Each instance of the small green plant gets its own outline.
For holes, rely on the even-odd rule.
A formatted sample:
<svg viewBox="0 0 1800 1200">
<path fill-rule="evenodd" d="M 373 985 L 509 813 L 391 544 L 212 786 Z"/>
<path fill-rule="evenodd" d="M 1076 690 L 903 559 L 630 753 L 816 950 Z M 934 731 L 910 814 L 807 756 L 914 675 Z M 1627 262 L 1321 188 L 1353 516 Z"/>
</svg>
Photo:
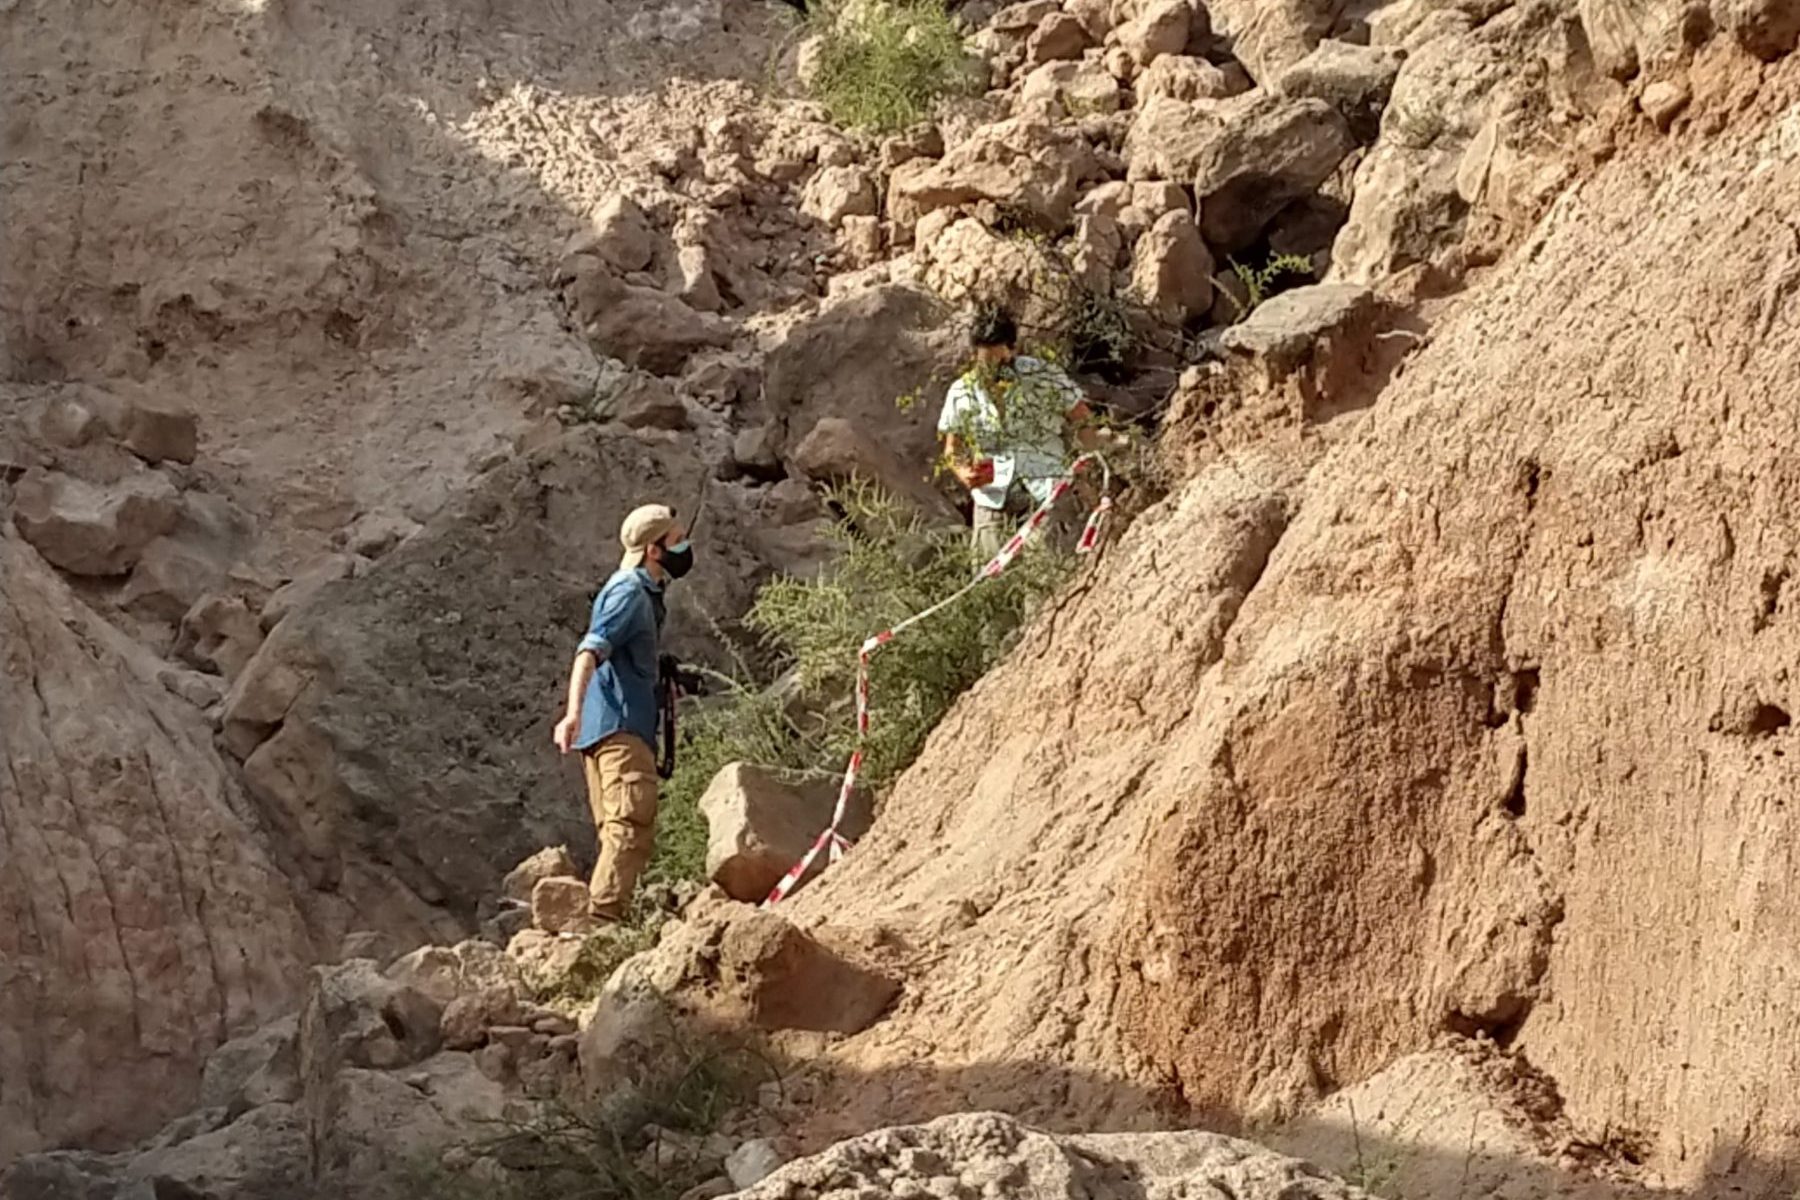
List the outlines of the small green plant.
<svg viewBox="0 0 1800 1200">
<path fill-rule="evenodd" d="M 808 21 L 819 40 L 808 88 L 836 123 L 880 133 L 897 131 L 926 120 L 941 97 L 971 89 L 970 61 L 961 35 L 942 0 L 833 0 L 815 5 Z"/>
<path fill-rule="evenodd" d="M 1276 292 L 1283 276 L 1296 275 L 1310 277 L 1314 270 L 1311 260 L 1298 255 L 1285 254 L 1272 256 L 1259 268 L 1253 268 L 1233 260 L 1229 260 L 1233 274 L 1246 293 L 1246 299 L 1241 302 L 1227 290 L 1226 295 L 1231 298 L 1236 309 L 1236 319 L 1241 320 Z"/>
<path fill-rule="evenodd" d="M 777 578 L 762 588 L 746 622 L 794 669 L 799 692 L 809 703 L 833 709 L 838 718 L 824 723 L 812 741 L 835 773 L 856 743 L 852 711 L 858 649 L 863 639 L 942 599 L 967 583 L 975 565 L 964 530 L 925 525 L 910 509 L 871 485 L 853 483 L 837 490 L 833 500 L 845 515 L 833 532 L 840 552 L 833 565 L 815 579 Z M 1040 600 L 1065 579 L 1069 557 L 1040 542 L 1003 574 L 884 647 L 871 661 L 871 716 L 863 777 L 866 786 L 882 787 L 907 767 L 953 701 L 1001 658 Z"/>
</svg>

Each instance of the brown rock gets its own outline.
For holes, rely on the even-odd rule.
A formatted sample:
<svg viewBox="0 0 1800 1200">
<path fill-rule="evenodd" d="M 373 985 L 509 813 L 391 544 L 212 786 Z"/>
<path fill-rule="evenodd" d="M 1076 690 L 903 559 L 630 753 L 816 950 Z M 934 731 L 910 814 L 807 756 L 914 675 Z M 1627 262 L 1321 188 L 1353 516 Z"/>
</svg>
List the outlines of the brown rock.
<svg viewBox="0 0 1800 1200">
<path fill-rule="evenodd" d="M 175 487 L 163 476 L 152 472 L 132 475 L 104 488 L 63 474 L 34 469 L 17 482 L 13 495 L 13 520 L 22 535 L 53 565 L 78 575 L 115 576 L 129 571 L 152 541 L 176 527 L 181 511 Z"/>
<path fill-rule="evenodd" d="M 484 1077 L 497 1083 L 504 1083 L 512 1079 L 514 1063 L 512 1052 L 507 1046 L 497 1043 L 489 1043 L 474 1052 L 472 1056 L 477 1068 Z"/>
<path fill-rule="evenodd" d="M 153 464 L 165 461 L 192 463 L 197 455 L 197 422 L 193 412 L 140 401 L 130 404 L 122 442 L 135 454 Z"/>
<path fill-rule="evenodd" d="M 1793 52 L 1800 41 L 1800 6 L 1789 0 L 1716 0 L 1711 9 L 1722 28 L 1726 29 L 1745 50 L 1765 61 L 1773 61 Z"/>
<path fill-rule="evenodd" d="M 371 512 L 360 515 L 345 533 L 344 546 L 352 556 L 373 559 L 390 551 L 421 528 L 420 523 L 400 513 Z"/>
<path fill-rule="evenodd" d="M 36 422 L 39 436 L 52 445 L 67 448 L 76 448 L 88 443 L 106 432 L 106 425 L 94 408 L 72 395 L 60 392 L 47 401 Z"/>
<path fill-rule="evenodd" d="M 1126 146 L 1133 180 L 1192 178 L 1200 214 L 1200 227 L 1209 245 L 1231 253 L 1248 244 L 1286 203 L 1312 192 L 1334 172 L 1353 146 L 1345 120 L 1332 107 L 1316 99 L 1285 99 L 1255 92 L 1228 100 L 1186 104 L 1161 98 L 1145 106 L 1134 121 Z"/>
<path fill-rule="evenodd" d="M 1247 318 L 1226 330 L 1221 343 L 1228 351 L 1260 359 L 1277 367 L 1284 367 L 1309 353 L 1321 337 L 1369 316 L 1377 300 L 1369 288 L 1353 284 L 1331 283 L 1292 289 L 1261 303 Z"/>
<path fill-rule="evenodd" d="M 689 428 L 691 423 L 686 405 L 670 383 L 653 377 L 636 375 L 628 382 L 612 400 L 611 414 L 620 424 L 632 429 L 654 429 L 677 431 Z"/>
<path fill-rule="evenodd" d="M 881 486 L 896 496 L 912 502 L 924 512 L 944 516 L 949 506 L 942 496 L 925 481 L 923 467 L 906 464 L 887 448 L 862 433 L 854 424 L 842 418 L 826 418 L 816 423 L 793 452 L 793 465 L 802 474 L 818 482 L 842 482 L 856 477 Z"/>
<path fill-rule="evenodd" d="M 1389 48 L 1356 45 L 1326 38 L 1302 59 L 1284 69 L 1272 87 L 1277 94 L 1292 97 L 1309 97 L 1330 103 L 1350 126 L 1353 136 L 1364 143 L 1375 140 L 1383 113 L 1401 66 L 1401 55 Z"/>
<path fill-rule="evenodd" d="M 786 1029 L 849 1033 L 867 1028 L 886 1010 L 900 990 L 893 980 L 859 965 L 771 911 L 726 904 L 705 920 L 672 923 L 655 948 L 627 960 L 603 987 L 579 1042 L 584 1087 L 599 1095 L 655 1072 L 671 1044 L 693 1036 L 690 1030 L 737 1024 L 764 1030 Z"/>
<path fill-rule="evenodd" d="M 1147 67 L 1164 55 L 1182 54 L 1190 41 L 1190 26 L 1196 12 L 1186 0 L 1143 0 L 1133 18 L 1118 26 L 1114 32 L 1118 47 L 1127 52 L 1140 69 Z"/>
<path fill-rule="evenodd" d="M 1271 85 L 1285 69 L 1304 58 L 1330 30 L 1342 7 L 1331 0 L 1208 0 L 1207 6 L 1214 32 L 1229 40 L 1234 55 L 1258 84 Z"/>
<path fill-rule="evenodd" d="M 262 628 L 243 598 L 235 595 L 210 594 L 201 598 L 182 617 L 176 645 L 177 654 L 194 665 L 220 673 L 229 680 L 235 679 L 256 654 L 263 641 Z"/>
<path fill-rule="evenodd" d="M 875 183 L 866 170 L 855 166 L 826 166 L 817 171 L 808 183 L 802 198 L 802 208 L 809 215 L 831 227 L 839 227 L 847 217 L 873 216 L 877 213 L 879 201 Z"/>
<path fill-rule="evenodd" d="M 157 672 L 157 681 L 174 694 L 200 709 L 205 710 L 222 701 L 224 693 L 219 677 L 173 667 L 164 667 Z"/>
<path fill-rule="evenodd" d="M 1068 224 L 1080 184 L 1098 177 L 1100 169 L 1092 148 L 1060 127 L 1036 118 L 1014 118 L 983 127 L 937 162 L 916 161 L 900 165 L 891 176 L 888 203 L 893 219 L 909 226 L 933 210 L 986 202 L 1053 233 Z"/>
<path fill-rule="evenodd" d="M 556 877 L 576 877 L 577 870 L 566 846 L 558 845 L 537 851 L 514 867 L 503 879 L 501 888 L 502 896 L 529 905 L 536 884 L 542 879 Z"/>
<path fill-rule="evenodd" d="M 1034 240 L 1003 236 L 973 217 L 942 221 L 942 231 L 935 228 L 942 214 L 934 214 L 921 225 L 919 244 L 915 252 L 926 282 L 944 299 L 959 306 L 996 305 L 1011 309 L 1025 327 L 1053 328 L 1070 302 L 1068 273 L 1059 259 Z"/>
<path fill-rule="evenodd" d="M 1145 307 L 1165 322 L 1181 326 L 1208 312 L 1213 300 L 1213 259 L 1191 218 L 1184 212 L 1169 212 L 1160 217 L 1134 246 L 1132 276 L 1134 294 Z"/>
<path fill-rule="evenodd" d="M 276 633 L 241 665 L 226 701 L 223 735 L 228 746 L 245 756 L 284 719 L 293 704 L 314 678 L 315 668 L 297 644 Z M 237 618 L 238 634 L 255 627 L 253 622 L 243 625 L 249 611 L 243 609 Z M 184 622 L 184 632 L 198 621 L 192 612 Z M 196 647 L 204 647 L 205 641 L 196 641 Z"/>
<path fill-rule="evenodd" d="M 385 978 L 369 960 L 354 960 L 334 966 L 314 968 L 299 1021 L 302 1079 L 317 1078 L 344 1066 L 390 1070 L 423 1060 L 439 1049 L 442 1006 L 423 993 Z"/>
<path fill-rule="evenodd" d="M 831 820 L 838 788 L 830 783 L 804 788 L 789 787 L 755 766 L 735 762 L 724 767 L 712 781 L 698 803 L 709 829 L 706 863 L 707 875 L 735 900 L 760 903 L 790 868 L 797 864 Z M 868 798 L 860 793 L 854 796 L 846 823 L 839 832 L 853 840 L 867 831 L 871 816 Z M 821 860 L 808 877 L 824 866 Z"/>
<path fill-rule="evenodd" d="M 1079 21 L 1091 40 L 1097 44 L 1104 41 L 1114 25 L 1112 0 L 1067 0 L 1063 9 Z"/>
<path fill-rule="evenodd" d="M 1090 43 L 1090 36 L 1078 18 L 1066 12 L 1058 11 L 1046 16 L 1028 38 L 1026 46 L 1026 62 L 1034 68 L 1053 61 L 1078 59 Z"/>
<path fill-rule="evenodd" d="M 580 953 L 582 942 L 578 939 L 562 939 L 555 934 L 534 928 L 519 931 L 509 942 L 506 953 L 528 979 L 558 979 L 566 975 Z"/>
<path fill-rule="evenodd" d="M 487 1037 L 488 1011 L 482 994 L 465 994 L 456 997 L 444 1008 L 440 1028 L 442 1043 L 447 1050 L 473 1050 L 485 1044 Z"/>
<path fill-rule="evenodd" d="M 945 146 L 941 132 L 935 125 L 924 124 L 886 139 L 882 144 L 880 152 L 880 163 L 883 170 L 890 172 L 900 164 L 920 158 L 939 158 L 945 153 Z"/>
<path fill-rule="evenodd" d="M 728 345 L 734 336 L 730 327 L 719 319 L 697 311 L 680 299 L 652 288 L 625 283 L 603 266 L 584 270 L 572 283 L 574 303 L 584 331 L 601 353 L 657 374 L 675 374 L 698 350 Z"/>
<path fill-rule="evenodd" d="M 714 251 L 703 243 L 687 243 L 677 248 L 674 264 L 673 292 L 690 307 L 699 312 L 713 314 L 723 311 L 725 304 L 719 285 Z"/>
<path fill-rule="evenodd" d="M 830 299 L 812 316 L 788 328 L 766 352 L 762 396 L 772 418 L 785 425 L 787 451 L 823 417 L 844 417 L 904 463 L 925 464 L 935 452 L 935 434 L 925 405 L 902 411 L 895 400 L 911 392 L 930 391 L 948 381 L 965 351 L 956 330 L 946 327 L 940 302 L 922 289 L 898 284 L 882 284 Z"/>
<path fill-rule="evenodd" d="M 1099 215 L 1119 221 L 1124 209 L 1132 202 L 1132 184 L 1125 181 L 1108 181 L 1097 186 L 1084 194 L 1077 206 L 1077 213 L 1084 215 Z"/>
<path fill-rule="evenodd" d="M 1158 58 L 1139 75 L 1134 87 L 1140 104 L 1159 98 L 1186 101 L 1218 99 L 1226 98 L 1230 93 L 1228 81 L 1220 69 L 1203 59 L 1181 55 L 1166 55 Z"/>
<path fill-rule="evenodd" d="M 1349 216 L 1332 249 L 1332 277 L 1369 284 L 1413 263 L 1427 262 L 1460 239 L 1467 206 L 1490 191 L 1494 165 L 1509 138 L 1500 120 L 1494 91 L 1510 70 L 1506 51 L 1469 33 L 1438 36 L 1406 55 L 1383 115 L 1384 134 L 1356 169 Z"/>
<path fill-rule="evenodd" d="M 352 576 L 357 570 L 357 558 L 348 554 L 333 554 L 310 564 L 291 580 L 276 589 L 262 607 L 258 623 L 264 631 L 270 631 L 292 611 L 309 603 L 329 585 Z"/>
<path fill-rule="evenodd" d="M 575 877 L 550 877 L 539 879 L 533 887 L 531 901 L 533 925 L 538 929 L 551 933 L 580 932 L 591 926 L 588 885 Z"/>
<path fill-rule="evenodd" d="M 174 624 L 179 622 L 200 598 L 224 581 L 225 567 L 216 556 L 186 540 L 164 536 L 146 546 L 119 596 L 120 605 L 129 610 Z"/>
<path fill-rule="evenodd" d="M 884 237 L 880 218 L 873 216 L 848 216 L 842 220 L 840 230 L 840 242 L 846 263 L 853 269 L 859 269 L 873 265 L 882 259 L 884 248 Z"/>
<path fill-rule="evenodd" d="M 1659 130 L 1667 130 L 1673 122 L 1687 107 L 1691 98 L 1691 92 L 1685 83 L 1669 80 L 1660 80 L 1646 85 L 1638 100 L 1639 108 Z"/>
<path fill-rule="evenodd" d="M 1118 81 L 1098 61 L 1084 60 L 1077 62 L 1051 62 L 1034 70 L 1023 82 L 1016 103 L 1016 111 L 1021 114 L 1035 114 L 1059 117 L 1102 115 L 1117 112 L 1122 104 Z"/>
<path fill-rule="evenodd" d="M 646 270 L 654 261 L 657 237 L 645 213 L 633 199 L 621 193 L 615 193 L 602 200 L 589 217 L 590 228 L 576 238 L 566 252 L 574 254 L 591 253 L 617 271 L 623 273 Z"/>
<path fill-rule="evenodd" d="M 1126 243 L 1125 233 L 1119 222 L 1109 217 L 1095 214 L 1079 217 L 1068 251 L 1071 266 L 1088 290 L 1100 295 L 1110 294 L 1113 286 L 1113 272 L 1119 266 Z"/>
</svg>

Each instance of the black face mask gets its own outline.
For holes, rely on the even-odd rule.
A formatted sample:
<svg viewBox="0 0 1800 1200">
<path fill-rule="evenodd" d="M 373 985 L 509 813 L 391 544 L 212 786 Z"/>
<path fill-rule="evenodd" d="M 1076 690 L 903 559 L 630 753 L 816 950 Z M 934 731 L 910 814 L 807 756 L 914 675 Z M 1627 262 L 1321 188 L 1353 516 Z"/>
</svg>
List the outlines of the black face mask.
<svg viewBox="0 0 1800 1200">
<path fill-rule="evenodd" d="M 661 566 L 671 579 L 681 579 L 691 570 L 694 560 L 694 552 L 690 544 L 685 540 L 674 547 L 664 546 L 662 555 L 659 560 Z"/>
</svg>

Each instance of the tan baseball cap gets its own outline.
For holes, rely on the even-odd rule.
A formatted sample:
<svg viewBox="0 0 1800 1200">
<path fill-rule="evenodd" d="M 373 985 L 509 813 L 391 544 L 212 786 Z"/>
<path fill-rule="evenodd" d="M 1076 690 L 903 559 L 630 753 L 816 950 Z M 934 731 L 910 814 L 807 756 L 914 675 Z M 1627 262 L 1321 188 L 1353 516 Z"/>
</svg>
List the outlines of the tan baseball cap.
<svg viewBox="0 0 1800 1200">
<path fill-rule="evenodd" d="M 635 568 L 643 563 L 646 549 L 676 527 L 676 518 L 672 509 L 664 505 L 651 504 L 638 507 L 628 514 L 621 526 L 620 536 L 624 551 L 621 561 L 622 568 Z"/>
</svg>

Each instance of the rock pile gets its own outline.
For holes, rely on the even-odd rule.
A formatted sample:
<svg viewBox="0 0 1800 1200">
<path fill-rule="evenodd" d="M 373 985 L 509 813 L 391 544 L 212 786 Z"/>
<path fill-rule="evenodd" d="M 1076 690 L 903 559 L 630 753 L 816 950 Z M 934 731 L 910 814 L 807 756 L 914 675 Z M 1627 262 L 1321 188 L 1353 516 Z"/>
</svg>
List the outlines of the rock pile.
<svg viewBox="0 0 1800 1200">
<path fill-rule="evenodd" d="M 743 1200 L 790 1200 L 803 1195 L 825 1200 L 851 1200 L 874 1195 L 928 1197 L 932 1200 L 978 1200 L 1002 1196 L 1022 1200 L 1171 1200 L 1193 1196 L 1228 1196 L 1243 1200 L 1360 1200 L 1368 1194 L 1303 1162 L 1238 1139 L 1202 1132 L 1068 1136 L 1040 1132 L 998 1113 L 968 1113 L 944 1117 L 925 1125 L 886 1129 L 844 1141 L 817 1155 L 786 1165 L 739 1194 Z"/>
</svg>

